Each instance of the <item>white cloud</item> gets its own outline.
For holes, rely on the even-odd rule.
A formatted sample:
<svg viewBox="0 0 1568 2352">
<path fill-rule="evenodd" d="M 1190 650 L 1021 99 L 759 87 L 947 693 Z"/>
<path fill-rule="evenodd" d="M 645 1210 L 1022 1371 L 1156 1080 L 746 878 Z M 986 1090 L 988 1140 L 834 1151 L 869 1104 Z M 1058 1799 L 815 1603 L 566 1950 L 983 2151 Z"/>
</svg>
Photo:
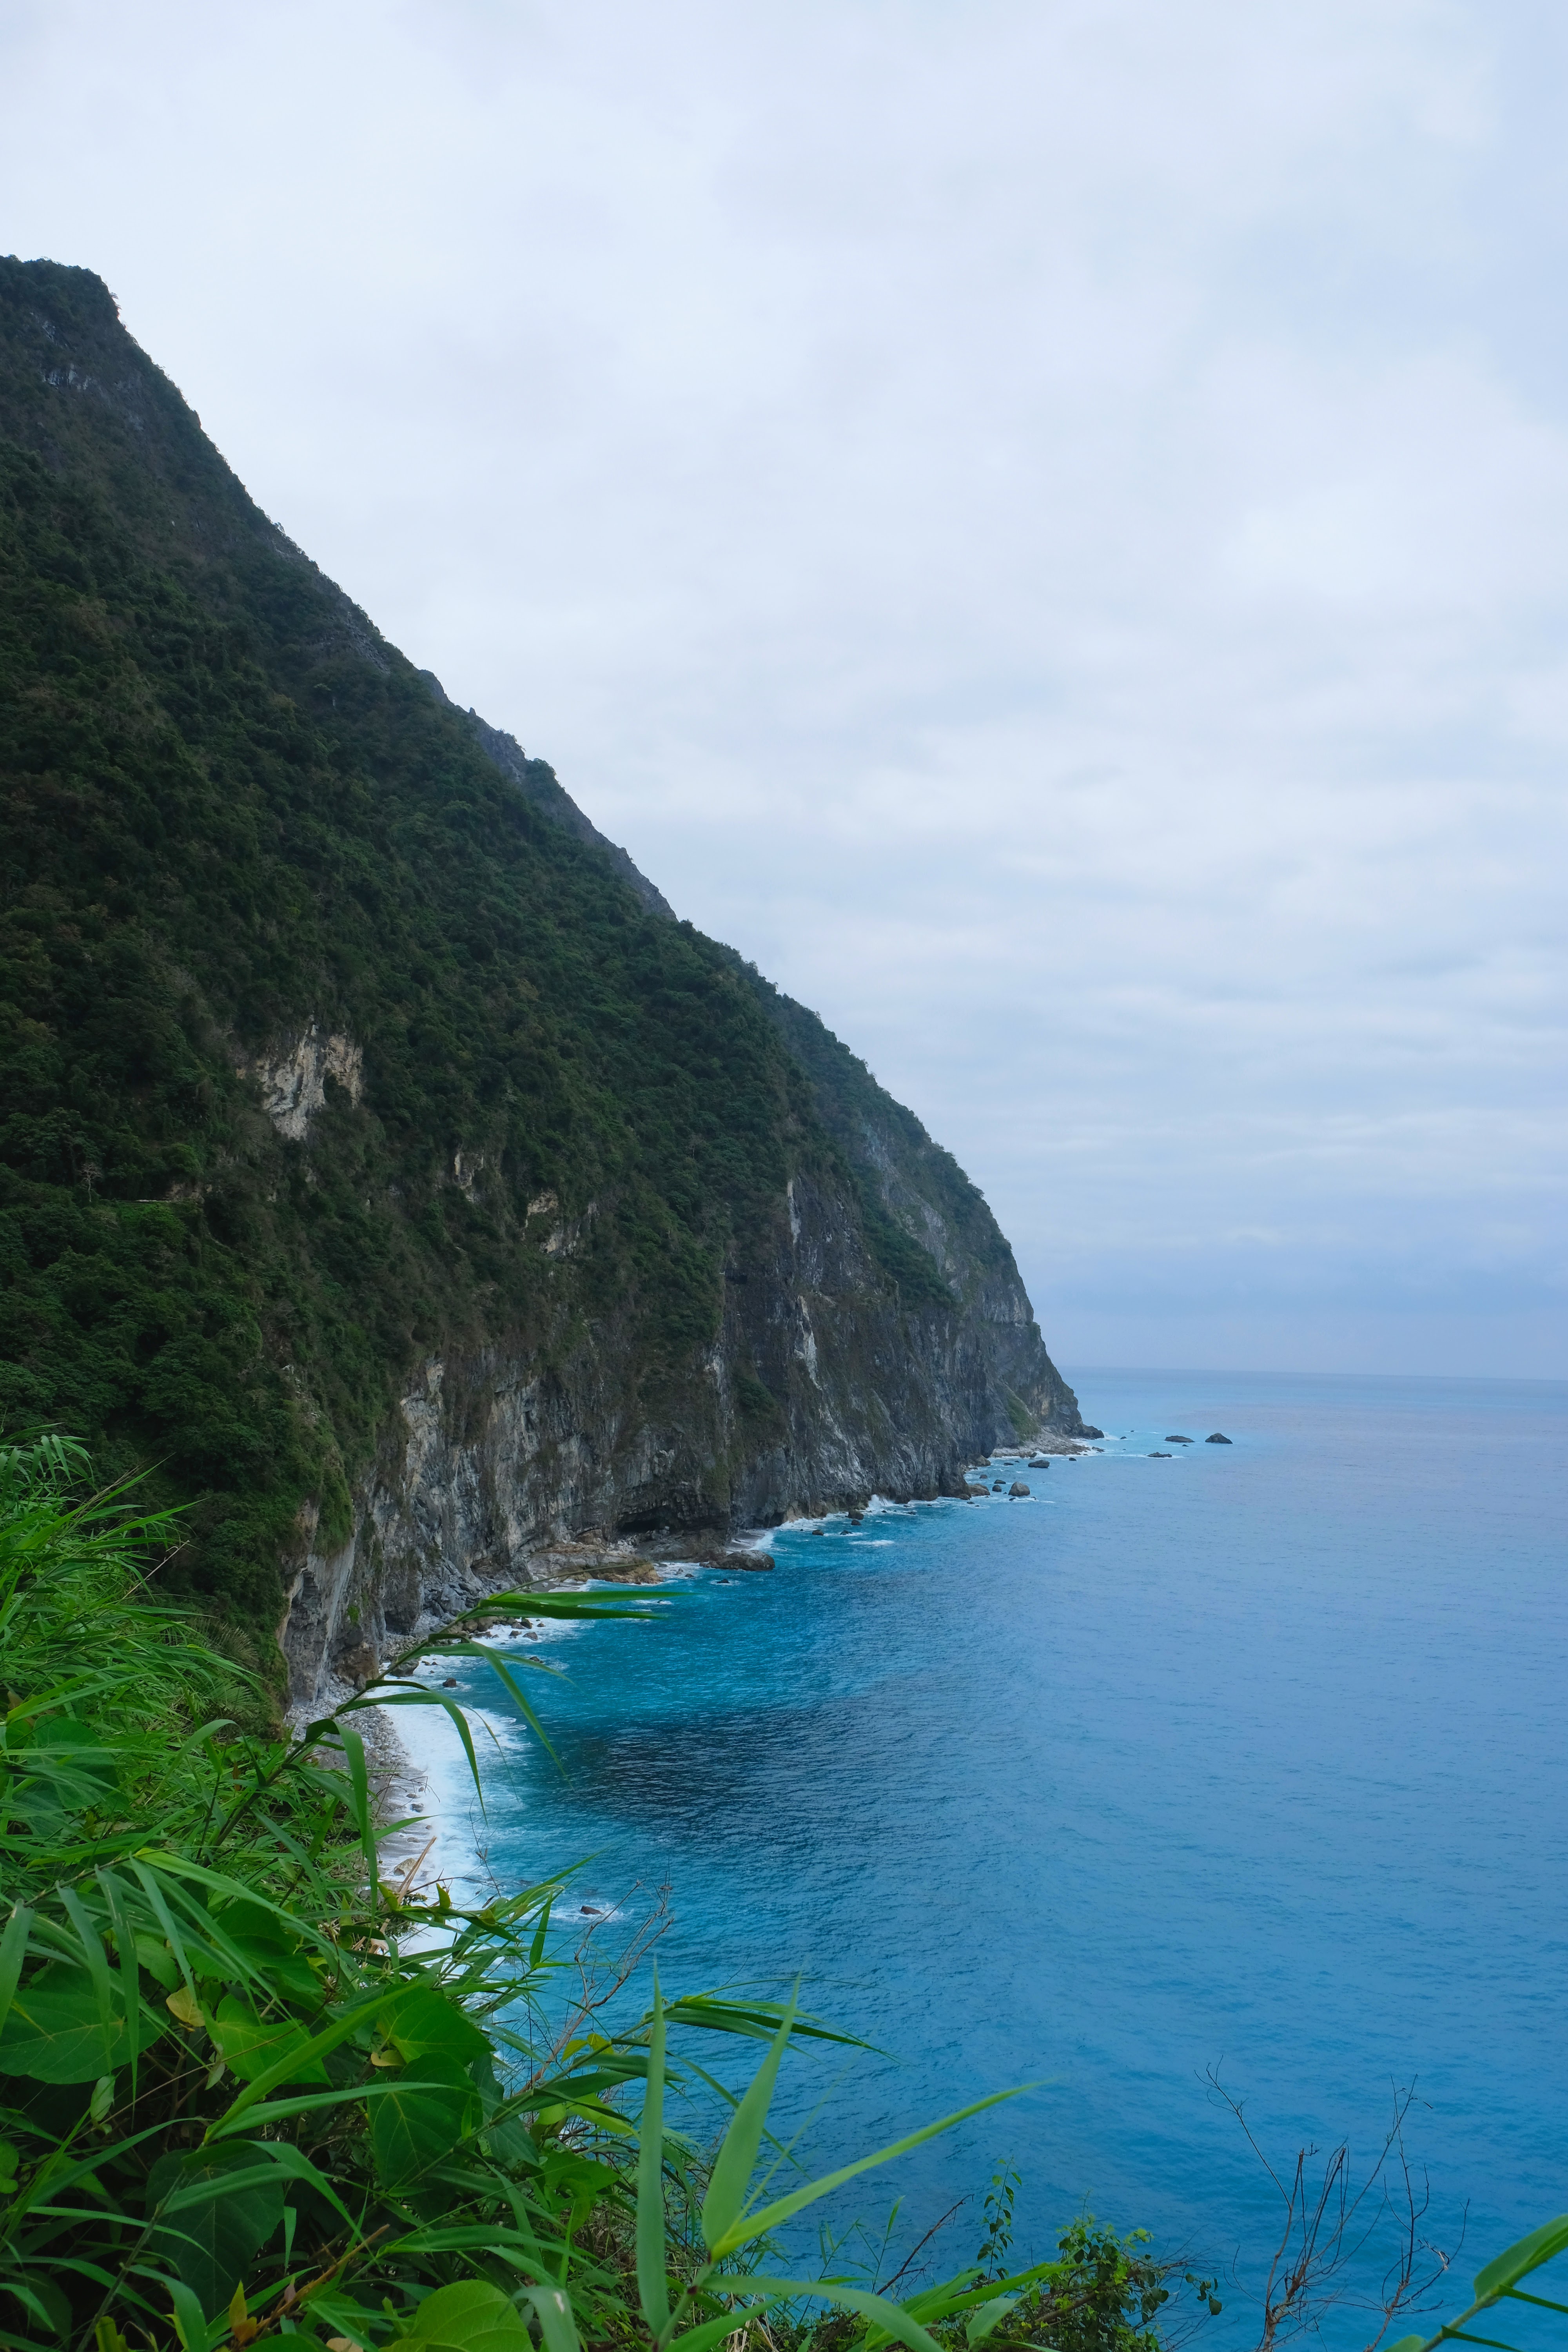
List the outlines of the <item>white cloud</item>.
<svg viewBox="0 0 1568 2352">
<path fill-rule="evenodd" d="M 1568 734 L 1568 373 L 1552 325 L 1561 169 L 1550 85 L 1568 66 L 1552 11 L 1526 0 L 1208 0 L 1176 12 L 1146 0 L 849 0 L 849 5 L 404 5 L 357 0 L 247 12 L 58 0 L 0 31 L 0 186 L 14 246 L 98 267 L 259 499 L 453 693 L 521 735 L 687 911 L 821 1010 L 970 1166 L 1004 1215 L 1062 1354 L 1421 1368 L 1439 1343 L 1495 1370 L 1568 1369 L 1561 1324 L 1563 749 Z"/>
</svg>

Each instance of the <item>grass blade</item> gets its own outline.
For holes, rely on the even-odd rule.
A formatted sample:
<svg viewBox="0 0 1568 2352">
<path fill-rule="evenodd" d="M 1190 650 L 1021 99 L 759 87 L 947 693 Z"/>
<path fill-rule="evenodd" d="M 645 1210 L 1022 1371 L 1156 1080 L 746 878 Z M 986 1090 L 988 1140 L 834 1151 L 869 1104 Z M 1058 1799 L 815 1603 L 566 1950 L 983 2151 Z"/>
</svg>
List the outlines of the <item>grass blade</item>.
<svg viewBox="0 0 1568 2352">
<path fill-rule="evenodd" d="M 719 2253 L 742 2212 L 757 2158 L 779 2071 L 794 2022 L 795 2000 L 792 1997 L 768 2053 L 734 2114 L 717 2158 L 702 2208 L 701 2225 L 704 2240 L 711 2252 Z"/>
<path fill-rule="evenodd" d="M 836 2282 L 809 2282 L 749 2277 L 743 2282 L 745 2291 L 780 2299 L 807 2296 L 848 2309 L 871 2321 L 908 2347 L 908 2352 L 942 2352 L 936 2340 L 900 2305 L 873 2293 L 847 2287 Z"/>
<path fill-rule="evenodd" d="M 0 1940 L 0 2032 L 4 2030 L 26 1951 L 34 1914 L 30 1907 L 17 1902 L 14 1906 Z"/>
<path fill-rule="evenodd" d="M 656 1974 L 646 2091 L 640 2124 L 637 2193 L 636 2252 L 638 2289 L 645 2320 L 656 2336 L 662 2336 L 670 2321 L 666 2268 L 662 2113 L 665 2057 L 665 2028 L 662 2000 Z"/>
<path fill-rule="evenodd" d="M 1023 2085 L 990 2095 L 911 2134 L 887 2147 L 836 2170 L 754 2212 L 741 2217 L 716 2239 L 709 2239 L 710 2251 L 719 2258 L 780 2225 L 800 2210 L 862 2172 L 889 2162 L 974 2115 L 1016 2095 L 1034 2085 Z"/>
</svg>

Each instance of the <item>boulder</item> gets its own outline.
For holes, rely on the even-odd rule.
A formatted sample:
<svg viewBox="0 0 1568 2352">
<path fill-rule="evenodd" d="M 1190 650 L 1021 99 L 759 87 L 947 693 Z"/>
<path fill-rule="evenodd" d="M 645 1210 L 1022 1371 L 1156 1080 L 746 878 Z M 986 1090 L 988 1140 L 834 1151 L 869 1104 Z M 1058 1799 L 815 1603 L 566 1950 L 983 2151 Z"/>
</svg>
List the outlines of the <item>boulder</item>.
<svg viewBox="0 0 1568 2352">
<path fill-rule="evenodd" d="M 1233 1442 L 1224 1433 L 1215 1432 L 1209 1434 L 1205 1443 L 1211 1444 L 1230 1445 Z"/>
<path fill-rule="evenodd" d="M 1169 1459 L 1173 1457 L 1167 1453 L 1161 1451 L 1155 1451 L 1151 1453 L 1147 1458 L 1155 1459 Z"/>
<path fill-rule="evenodd" d="M 1190 1436 L 1176 1433 L 1167 1433 L 1163 1442 L 1168 1445 L 1173 1444 L 1187 1445 L 1194 1442 Z"/>
<path fill-rule="evenodd" d="M 1009 1498 L 1029 1497 L 1032 1491 L 1027 1484 L 1020 1481 L 1014 1481 L 1009 1489 Z"/>
<path fill-rule="evenodd" d="M 1030 1460 L 1027 1466 L 1031 1471 L 1047 1470 L 1050 1467 L 1049 1458 L 1046 1457 L 1040 1457 Z"/>
</svg>

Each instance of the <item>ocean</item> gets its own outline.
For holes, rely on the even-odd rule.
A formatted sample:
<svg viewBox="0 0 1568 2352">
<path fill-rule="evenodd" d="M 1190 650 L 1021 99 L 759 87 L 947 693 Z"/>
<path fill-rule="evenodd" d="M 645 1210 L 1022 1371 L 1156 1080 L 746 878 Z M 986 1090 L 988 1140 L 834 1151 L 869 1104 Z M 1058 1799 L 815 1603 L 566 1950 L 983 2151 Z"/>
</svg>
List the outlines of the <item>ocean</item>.
<svg viewBox="0 0 1568 2352">
<path fill-rule="evenodd" d="M 1211 2077 L 1218 2075 L 1275 2170 L 1348 2137 L 1353 2170 L 1376 2159 L 1396 2089 L 1415 2089 L 1404 2137 L 1426 2207 L 1420 2236 L 1457 2260 L 1444 2310 L 1461 2308 L 1479 2263 L 1568 2203 L 1568 1722 L 1565 1717 L 1568 1383 L 1082 1371 L 1072 1378 L 1103 1448 L 1024 1476 L 1030 1497 L 898 1507 L 773 1532 L 773 1574 L 698 1572 L 662 1588 L 655 1622 L 555 1632 L 533 1651 L 568 1672 L 530 1680 L 564 1772 L 518 1733 L 479 1670 L 460 1676 L 497 1734 L 485 1747 L 486 1820 L 466 1800 L 456 1750 L 419 1720 L 450 1859 L 468 1841 L 508 1887 L 579 1862 L 573 1899 L 611 1914 L 595 1936 L 607 1948 L 668 1888 L 658 1967 L 666 1990 L 801 1988 L 805 2004 L 874 2042 L 877 2053 L 801 2062 L 791 2095 L 822 2169 L 998 2087 L 1037 2086 L 858 2186 L 833 2221 L 876 2221 L 900 2196 L 900 2245 L 965 2198 L 934 2250 L 944 2272 L 973 2257 L 985 2180 L 1004 2162 L 1019 2172 L 1017 2253 L 1042 2256 L 1081 2209 L 1223 2276 L 1215 2344 L 1246 2343 L 1283 2206 Z M 1362 2313 L 1343 2305 L 1324 2321 L 1331 2347 L 1366 2340 Z M 749 2053 L 710 2044 L 698 2054 L 739 2080 Z M 1382 2271 L 1378 2237 L 1348 2275 L 1363 2291 Z"/>
</svg>

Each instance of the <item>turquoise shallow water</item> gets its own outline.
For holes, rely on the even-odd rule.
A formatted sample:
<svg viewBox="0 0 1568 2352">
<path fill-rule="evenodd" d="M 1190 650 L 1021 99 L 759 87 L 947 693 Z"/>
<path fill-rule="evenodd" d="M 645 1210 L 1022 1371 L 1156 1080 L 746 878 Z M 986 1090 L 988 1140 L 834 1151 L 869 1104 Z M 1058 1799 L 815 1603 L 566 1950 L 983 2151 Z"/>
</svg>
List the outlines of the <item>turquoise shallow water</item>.
<svg viewBox="0 0 1568 2352">
<path fill-rule="evenodd" d="M 1091 1458 L 1030 1475 L 1031 1501 L 924 1507 L 774 1535 L 775 1574 L 691 1579 L 653 1624 L 594 1628 L 550 1646 L 570 1680 L 532 1679 L 568 1777 L 519 1742 L 489 1780 L 489 1866 L 510 1884 L 587 1854 L 582 1898 L 612 1903 L 668 1883 L 675 1920 L 659 1950 L 667 1986 L 783 1985 L 801 1969 L 809 2001 L 893 2053 L 858 2061 L 814 2143 L 836 2158 L 1002 2084 L 1041 2078 L 1045 2086 L 922 2151 L 885 2179 L 922 2225 L 1006 2158 L 1023 2171 L 1020 2245 L 1040 2252 L 1079 2205 L 1217 2263 L 1268 2237 L 1272 2192 L 1203 2076 L 1218 2064 L 1271 2154 L 1289 2159 L 1302 2137 L 1373 2147 L 1395 2083 L 1418 2082 L 1408 2144 L 1432 2180 L 1428 2234 L 1449 2246 L 1470 2200 L 1461 2273 L 1568 2202 L 1568 1736 L 1563 1728 L 1568 1385 L 1085 1372 L 1077 1381 L 1085 1414 L 1119 1440 Z M 1167 1432 L 1234 1438 L 1147 1458 Z M 955 2267 L 978 2232 L 966 2215 L 945 2242 Z M 1362 2342 L 1359 2317 L 1340 2314 L 1330 2343 Z M 1247 2315 L 1233 2294 L 1219 2336 L 1245 2334 Z"/>
</svg>

